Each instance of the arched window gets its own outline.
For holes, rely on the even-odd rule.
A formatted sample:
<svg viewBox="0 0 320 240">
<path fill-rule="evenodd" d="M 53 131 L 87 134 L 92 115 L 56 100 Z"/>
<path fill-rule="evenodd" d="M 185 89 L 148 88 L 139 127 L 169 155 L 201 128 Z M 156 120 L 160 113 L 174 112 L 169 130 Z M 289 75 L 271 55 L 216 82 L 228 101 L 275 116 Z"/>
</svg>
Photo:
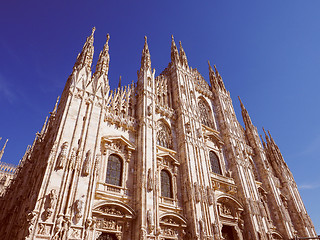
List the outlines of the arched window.
<svg viewBox="0 0 320 240">
<path fill-rule="evenodd" d="M 172 142 L 171 131 L 167 124 L 162 121 L 158 121 L 157 130 L 157 136 L 156 134 L 157 140 L 157 144 L 163 147 L 168 148 L 172 148 Z"/>
<path fill-rule="evenodd" d="M 210 107 L 211 106 L 208 106 L 207 102 L 206 102 L 202 99 L 200 99 L 198 105 L 199 109 L 200 117 L 202 124 L 207 126 L 211 128 L 214 128 L 214 122 L 212 117 L 212 113 Z"/>
<path fill-rule="evenodd" d="M 222 173 L 219 160 L 218 156 L 212 151 L 210 151 L 209 154 L 210 161 L 212 173 L 213 172 L 221 175 Z"/>
<path fill-rule="evenodd" d="M 173 198 L 172 189 L 172 182 L 171 177 L 168 171 L 164 170 L 162 170 L 161 173 L 161 195 L 162 197 Z"/>
<path fill-rule="evenodd" d="M 114 154 L 110 155 L 108 159 L 107 170 L 106 183 L 118 186 L 121 186 L 122 166 L 122 162 L 121 158 L 116 155 L 112 155 Z"/>
</svg>

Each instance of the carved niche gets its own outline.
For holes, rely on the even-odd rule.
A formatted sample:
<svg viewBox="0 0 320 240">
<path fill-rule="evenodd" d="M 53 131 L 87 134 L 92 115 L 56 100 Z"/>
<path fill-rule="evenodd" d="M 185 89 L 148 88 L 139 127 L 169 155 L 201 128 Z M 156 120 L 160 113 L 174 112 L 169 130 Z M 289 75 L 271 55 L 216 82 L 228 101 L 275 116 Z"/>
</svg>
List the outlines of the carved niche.
<svg viewBox="0 0 320 240">
<path fill-rule="evenodd" d="M 167 148 L 172 149 L 172 137 L 171 130 L 167 124 L 163 121 L 161 120 L 157 122 L 157 132 L 156 134 L 157 144 L 163 147 Z"/>
</svg>

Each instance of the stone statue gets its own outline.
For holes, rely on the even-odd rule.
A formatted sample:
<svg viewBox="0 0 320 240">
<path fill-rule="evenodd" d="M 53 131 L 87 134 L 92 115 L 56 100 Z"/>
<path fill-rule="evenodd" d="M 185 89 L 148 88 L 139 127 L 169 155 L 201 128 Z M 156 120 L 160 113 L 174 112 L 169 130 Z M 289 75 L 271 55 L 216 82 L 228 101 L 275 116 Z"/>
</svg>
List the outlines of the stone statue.
<svg viewBox="0 0 320 240">
<path fill-rule="evenodd" d="M 91 150 L 88 150 L 86 154 L 86 156 L 83 164 L 82 173 L 83 176 L 88 176 L 90 171 L 91 159 Z"/>
<path fill-rule="evenodd" d="M 152 191 L 153 189 L 153 180 L 152 171 L 150 167 L 148 170 L 148 176 L 147 176 L 148 178 L 147 183 L 147 187 L 148 191 Z"/>
<path fill-rule="evenodd" d="M 56 169 L 62 169 L 65 165 L 67 157 L 68 142 L 64 142 L 61 147 L 61 150 L 57 160 L 56 167 Z"/>
</svg>

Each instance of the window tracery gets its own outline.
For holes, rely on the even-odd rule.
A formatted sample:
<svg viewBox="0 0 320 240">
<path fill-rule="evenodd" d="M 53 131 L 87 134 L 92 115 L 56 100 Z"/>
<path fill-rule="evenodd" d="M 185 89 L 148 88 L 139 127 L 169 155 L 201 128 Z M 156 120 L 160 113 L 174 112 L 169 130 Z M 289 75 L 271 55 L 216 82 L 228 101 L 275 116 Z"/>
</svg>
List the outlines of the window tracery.
<svg viewBox="0 0 320 240">
<path fill-rule="evenodd" d="M 172 149 L 172 140 L 171 131 L 169 127 L 162 121 L 158 121 L 157 133 L 156 138 L 157 136 L 157 144 L 163 147 Z"/>
<path fill-rule="evenodd" d="M 109 156 L 108 161 L 107 167 L 106 182 L 108 184 L 119 186 L 121 186 L 122 178 L 122 173 L 123 165 L 122 161 L 119 156 L 113 154 Z"/>
<path fill-rule="evenodd" d="M 210 108 L 206 102 L 202 99 L 200 99 L 198 105 L 200 116 L 200 117 L 202 124 L 207 126 L 211 128 L 214 128 L 214 122 L 212 117 L 212 113 Z"/>
<path fill-rule="evenodd" d="M 168 171 L 164 170 L 162 170 L 161 173 L 161 195 L 162 197 L 173 198 L 172 185 L 172 180 L 170 175 Z"/>
<path fill-rule="evenodd" d="M 222 173 L 219 159 L 217 155 L 212 151 L 210 151 L 209 154 L 210 161 L 211 167 L 211 171 L 217 174 L 223 175 L 222 174 Z"/>
</svg>

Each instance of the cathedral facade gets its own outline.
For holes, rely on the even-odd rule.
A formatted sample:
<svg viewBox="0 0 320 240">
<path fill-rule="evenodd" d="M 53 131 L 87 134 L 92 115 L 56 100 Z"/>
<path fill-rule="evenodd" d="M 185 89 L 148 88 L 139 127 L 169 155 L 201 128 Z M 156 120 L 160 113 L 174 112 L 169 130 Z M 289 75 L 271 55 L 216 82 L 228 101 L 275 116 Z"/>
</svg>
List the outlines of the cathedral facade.
<svg viewBox="0 0 320 240">
<path fill-rule="evenodd" d="M 111 91 L 108 78 L 109 62 L 109 35 L 97 62 L 95 72 L 91 71 L 94 49 L 94 28 L 92 34 L 88 37 L 68 79 L 62 94 L 32 145 L 27 151 L 14 173 L 14 178 L 0 199 L 0 239 L 63 239 L 78 240 L 82 239 L 165 240 L 191 239 L 204 240 L 251 240 L 292 239 L 296 237 L 315 237 L 316 233 L 312 222 L 306 211 L 293 177 L 270 133 L 261 139 L 244 106 L 240 101 L 245 128 L 240 125 L 236 117 L 231 98 L 216 67 L 212 68 L 209 63 L 209 84 L 196 69 L 192 69 L 188 64 L 186 54 L 180 43 L 179 51 L 173 38 L 171 45 L 171 62 L 157 77 L 151 66 L 151 59 L 146 37 L 141 59 L 141 65 L 136 82 Z"/>
</svg>

